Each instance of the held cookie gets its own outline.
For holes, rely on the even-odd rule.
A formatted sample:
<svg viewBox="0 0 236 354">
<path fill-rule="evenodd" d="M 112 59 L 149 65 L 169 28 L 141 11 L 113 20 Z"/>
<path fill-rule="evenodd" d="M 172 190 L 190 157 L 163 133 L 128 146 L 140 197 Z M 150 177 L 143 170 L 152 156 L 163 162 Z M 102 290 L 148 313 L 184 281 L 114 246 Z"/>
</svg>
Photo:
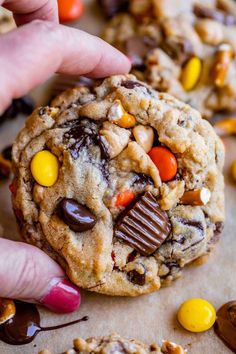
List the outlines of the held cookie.
<svg viewBox="0 0 236 354">
<path fill-rule="evenodd" d="M 200 111 L 205 118 L 211 117 L 214 112 L 225 110 L 230 111 L 236 111 L 236 62 L 235 58 L 236 46 L 236 2 L 232 0 L 207 1 L 203 0 L 149 0 L 145 1 L 135 0 L 127 0 L 129 11 L 118 14 L 108 23 L 103 35 L 104 39 L 124 52 L 131 60 L 133 64 L 133 73 L 140 79 L 150 84 L 153 88 L 163 92 L 167 92 L 184 101 Z"/>
<path fill-rule="evenodd" d="M 167 341 L 163 341 L 161 348 L 155 343 L 148 345 L 144 343 L 134 339 L 127 339 L 123 338 L 117 334 L 113 334 L 103 337 L 92 337 L 85 340 L 81 338 L 77 338 L 74 340 L 74 344 L 73 348 L 65 352 L 65 354 L 87 353 L 88 354 L 92 353 L 97 354 L 104 354 L 123 353 L 130 354 L 134 353 L 139 354 L 147 354 L 151 353 L 156 354 L 186 354 L 187 352 L 179 345 L 172 342 Z M 38 354 L 52 354 L 49 350 L 43 350 Z"/>
<path fill-rule="evenodd" d="M 105 294 L 133 296 L 153 292 L 179 276 L 181 268 L 195 260 L 210 253 L 219 238 L 224 219 L 224 185 L 222 173 L 224 158 L 224 147 L 211 126 L 196 110 L 165 93 L 158 93 L 131 75 L 110 77 L 96 88 L 77 88 L 65 92 L 53 101 L 50 107 L 36 109 L 17 138 L 13 148 L 13 166 L 15 177 L 12 187 L 13 206 L 22 236 L 25 240 L 43 249 L 64 267 L 70 279 L 80 287 Z"/>
</svg>

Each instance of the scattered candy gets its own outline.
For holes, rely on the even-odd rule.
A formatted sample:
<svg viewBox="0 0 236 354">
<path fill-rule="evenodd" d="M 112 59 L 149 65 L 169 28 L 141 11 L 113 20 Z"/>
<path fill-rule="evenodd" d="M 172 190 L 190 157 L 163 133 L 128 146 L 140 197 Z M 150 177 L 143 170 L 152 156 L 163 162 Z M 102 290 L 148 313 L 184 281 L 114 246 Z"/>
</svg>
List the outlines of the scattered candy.
<svg viewBox="0 0 236 354">
<path fill-rule="evenodd" d="M 161 349 L 164 354 L 187 354 L 187 351 L 185 350 L 179 345 L 175 343 L 167 341 L 163 341 L 163 344 Z"/>
<path fill-rule="evenodd" d="M 135 193 L 132 191 L 131 191 L 128 190 L 118 194 L 116 198 L 115 206 L 118 207 L 124 207 L 128 205 L 133 201 L 135 197 Z"/>
<path fill-rule="evenodd" d="M 194 57 L 190 59 L 189 60 L 185 65 L 182 71 L 181 78 L 181 82 L 183 86 L 186 91 L 189 91 L 193 89 L 197 83 L 200 77 L 201 73 L 202 65 L 201 61 L 198 57 Z"/>
<path fill-rule="evenodd" d="M 185 191 L 185 192 L 181 198 L 180 201 L 180 203 L 187 205 L 191 205 L 195 206 L 200 205 L 200 206 L 205 205 L 209 202 L 211 195 L 211 194 L 210 190 L 206 188 L 201 188 L 203 189 L 198 189 L 190 191 Z"/>
<path fill-rule="evenodd" d="M 77 200 L 65 198 L 60 202 L 59 207 L 59 213 L 64 222 L 74 231 L 77 232 L 83 232 L 92 229 L 95 225 L 97 221 L 96 217 L 93 215 L 89 209 L 76 201 Z"/>
<path fill-rule="evenodd" d="M 64 23 L 67 22 L 73 21 L 79 19 L 83 13 L 84 9 L 84 6 L 81 0 L 58 0 L 58 9 L 60 22 Z"/>
<path fill-rule="evenodd" d="M 147 192 L 140 197 L 132 207 L 132 208 L 125 212 L 121 218 L 118 221 L 114 229 L 114 236 L 124 241 L 144 256 L 147 256 L 153 253 L 158 249 L 168 236 L 171 230 L 171 224 L 167 213 L 161 210 L 154 196 L 149 192 Z"/>
<path fill-rule="evenodd" d="M 217 316 L 216 321 L 214 327 L 216 333 L 225 343 L 235 354 L 236 352 L 236 301 L 230 301 L 222 306 L 217 312 Z"/>
<path fill-rule="evenodd" d="M 174 155 L 171 151 L 164 147 L 153 147 L 148 154 L 156 166 L 158 168 L 161 180 L 164 182 L 168 181 L 174 178 L 177 172 L 177 161 Z"/>
<path fill-rule="evenodd" d="M 35 180 L 41 185 L 47 187 L 53 186 L 56 182 L 58 177 L 59 166 L 58 162 L 57 157 L 50 152 L 46 150 L 44 150 L 35 154 L 31 162 L 31 172 Z"/>
<path fill-rule="evenodd" d="M 214 124 L 214 128 L 217 134 L 221 136 L 231 135 L 235 135 L 236 133 L 236 118 L 227 118 L 219 121 Z"/>
<path fill-rule="evenodd" d="M 152 128 L 147 126 L 139 125 L 138 125 L 133 128 L 133 134 L 137 143 L 143 148 L 145 152 L 149 152 L 151 149 L 153 145 L 154 139 L 154 132 Z"/>
<path fill-rule="evenodd" d="M 0 298 L 0 324 L 2 324 L 9 320 L 10 319 L 15 315 L 16 310 L 15 305 L 13 300 L 6 299 L 4 298 Z"/>
<path fill-rule="evenodd" d="M 224 43 L 219 46 L 215 56 L 215 61 L 213 65 L 212 72 L 212 77 L 215 85 L 220 88 L 224 86 L 230 63 L 231 63 L 233 56 L 233 50 L 230 44 Z"/>
<path fill-rule="evenodd" d="M 207 301 L 203 299 L 199 298 L 193 298 L 184 302 L 180 307 L 177 315 L 179 323 L 187 330 L 191 332 L 201 332 L 206 331 L 212 327 L 216 319 L 216 313 L 214 307 Z"/>
<path fill-rule="evenodd" d="M 108 116 L 111 121 L 119 126 L 123 128 L 131 128 L 136 124 L 136 120 L 134 116 L 125 111 L 125 110 L 122 105 L 120 100 L 115 100 L 114 104 L 110 108 Z"/>
<path fill-rule="evenodd" d="M 234 180 L 235 182 L 236 180 L 236 160 L 234 160 L 231 166 L 231 173 Z"/>
</svg>

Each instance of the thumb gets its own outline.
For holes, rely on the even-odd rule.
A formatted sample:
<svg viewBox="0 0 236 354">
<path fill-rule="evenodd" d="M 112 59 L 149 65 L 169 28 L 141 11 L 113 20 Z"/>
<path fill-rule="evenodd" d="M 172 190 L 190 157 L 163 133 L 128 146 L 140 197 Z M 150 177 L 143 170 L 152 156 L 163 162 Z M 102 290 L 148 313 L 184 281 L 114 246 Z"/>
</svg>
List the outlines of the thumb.
<svg viewBox="0 0 236 354">
<path fill-rule="evenodd" d="M 80 306 L 80 293 L 78 289 L 65 278 L 65 274 L 58 264 L 47 255 L 39 249 L 33 246 L 20 242 L 15 242 L 0 238 L 0 297 L 3 297 L 22 300 L 29 302 L 38 303 L 42 304 L 55 312 L 65 313 L 74 311 Z"/>
</svg>

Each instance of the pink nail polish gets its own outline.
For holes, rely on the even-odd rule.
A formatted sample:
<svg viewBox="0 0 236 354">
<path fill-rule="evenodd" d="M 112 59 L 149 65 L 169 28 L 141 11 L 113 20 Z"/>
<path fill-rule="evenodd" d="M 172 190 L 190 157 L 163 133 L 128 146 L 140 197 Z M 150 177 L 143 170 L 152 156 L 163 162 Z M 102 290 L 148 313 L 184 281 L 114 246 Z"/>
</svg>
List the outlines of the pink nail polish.
<svg viewBox="0 0 236 354">
<path fill-rule="evenodd" d="M 78 288 L 74 285 L 67 279 L 58 279 L 53 281 L 53 285 L 50 289 L 48 293 L 40 300 L 40 303 L 54 312 L 61 313 L 69 313 L 75 311 L 80 306 L 81 300 L 81 296 Z"/>
</svg>

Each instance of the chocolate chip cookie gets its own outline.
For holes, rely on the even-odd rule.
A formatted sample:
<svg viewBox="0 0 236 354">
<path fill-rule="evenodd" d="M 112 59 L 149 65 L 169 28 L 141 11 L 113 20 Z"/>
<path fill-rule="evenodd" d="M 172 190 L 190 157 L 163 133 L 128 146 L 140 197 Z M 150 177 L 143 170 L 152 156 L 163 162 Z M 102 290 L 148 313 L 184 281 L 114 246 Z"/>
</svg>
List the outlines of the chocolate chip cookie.
<svg viewBox="0 0 236 354">
<path fill-rule="evenodd" d="M 64 267 L 70 279 L 80 287 L 109 295 L 134 296 L 152 292 L 178 277 L 182 268 L 191 262 L 210 253 L 219 238 L 224 219 L 224 185 L 222 173 L 224 158 L 224 147 L 212 127 L 196 110 L 165 93 L 158 93 L 132 75 L 108 77 L 99 87 L 80 87 L 64 92 L 52 102 L 51 106 L 36 109 L 27 121 L 25 127 L 20 133 L 13 147 L 13 168 L 15 176 L 11 189 L 14 209 L 22 236 L 25 240 L 43 249 Z"/>
<path fill-rule="evenodd" d="M 74 344 L 73 349 L 69 349 L 65 354 L 87 353 L 102 354 L 123 353 L 130 354 L 134 353 L 139 354 L 146 354 L 150 353 L 157 354 L 185 354 L 187 353 L 181 346 L 169 341 L 163 341 L 161 348 L 155 343 L 148 345 L 144 343 L 137 340 L 131 339 L 127 339 L 123 338 L 117 334 L 114 334 L 100 338 L 96 337 L 92 337 L 85 340 L 78 338 L 74 340 Z M 51 352 L 47 350 L 43 350 L 38 354 L 51 354 Z"/>
<path fill-rule="evenodd" d="M 236 111 L 236 62 L 235 58 L 236 46 L 236 2 L 232 0 L 147 0 L 130 0 L 125 2 L 129 7 L 129 11 L 118 14 L 107 24 L 103 37 L 107 41 L 122 51 L 131 58 L 133 66 L 133 73 L 140 79 L 150 84 L 153 88 L 163 92 L 167 92 L 184 101 L 200 111 L 205 118 L 210 118 L 215 111 Z M 104 1 L 103 8 L 109 13 L 108 5 Z"/>
</svg>

